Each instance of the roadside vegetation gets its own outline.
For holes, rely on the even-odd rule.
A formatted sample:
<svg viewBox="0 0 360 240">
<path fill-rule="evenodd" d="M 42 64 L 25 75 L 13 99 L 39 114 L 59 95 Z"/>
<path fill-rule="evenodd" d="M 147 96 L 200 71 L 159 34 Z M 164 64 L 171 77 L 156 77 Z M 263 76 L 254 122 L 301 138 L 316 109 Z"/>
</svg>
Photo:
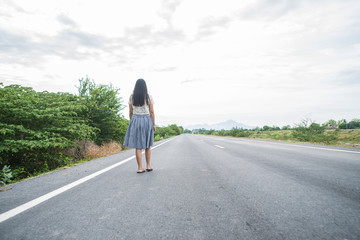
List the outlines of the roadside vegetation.
<svg viewBox="0 0 360 240">
<path fill-rule="evenodd" d="M 0 82 L 0 186 L 26 178 L 36 176 L 66 166 L 70 166 L 84 161 L 117 153 L 124 149 L 122 145 L 129 121 L 123 117 L 122 112 L 125 106 L 120 95 L 120 90 L 111 85 L 97 84 L 87 77 L 79 80 L 78 94 L 73 94 L 60 92 L 56 93 L 48 92 L 37 92 L 31 88 L 18 85 L 3 86 Z M 183 129 L 174 124 L 166 127 L 157 127 L 154 140 L 161 140 L 173 136 L 181 134 Z"/>
<path fill-rule="evenodd" d="M 208 135 L 221 136 L 240 137 L 258 139 L 264 139 L 285 141 L 294 142 L 305 142 L 323 144 L 327 145 L 342 146 L 360 148 L 360 119 L 354 119 L 348 122 L 344 119 L 340 120 L 341 121 L 330 120 L 322 124 L 316 123 L 309 119 L 301 120 L 301 123 L 295 125 L 293 128 L 289 125 L 281 127 L 275 126 L 266 126 L 249 130 L 245 129 L 234 128 L 230 130 L 215 130 L 197 129 L 192 131 L 185 129 L 184 133 L 192 133 Z"/>
</svg>

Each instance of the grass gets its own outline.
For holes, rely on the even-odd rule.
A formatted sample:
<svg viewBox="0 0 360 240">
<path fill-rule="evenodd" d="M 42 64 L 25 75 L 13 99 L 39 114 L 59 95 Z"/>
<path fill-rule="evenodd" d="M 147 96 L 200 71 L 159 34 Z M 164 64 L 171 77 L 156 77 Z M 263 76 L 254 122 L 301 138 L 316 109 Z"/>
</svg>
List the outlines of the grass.
<svg viewBox="0 0 360 240">
<path fill-rule="evenodd" d="M 336 141 L 330 144 L 322 143 L 324 142 L 310 142 L 308 143 L 325 145 L 338 146 L 345 147 L 360 148 L 360 129 L 340 129 Z M 292 142 L 301 142 L 294 138 L 292 134 L 293 130 L 276 130 L 274 131 L 251 131 L 250 136 L 245 138 L 257 139 L 274 140 Z M 326 130 L 324 135 L 329 135 L 335 131 L 333 130 Z"/>
<path fill-rule="evenodd" d="M 106 143 L 101 146 L 96 145 L 95 143 L 91 142 L 87 148 L 87 150 L 85 154 L 86 157 L 91 159 L 98 158 L 102 157 L 107 156 L 118 153 L 122 151 L 122 145 L 119 143 L 112 141 L 113 142 Z"/>
<path fill-rule="evenodd" d="M 346 147 L 360 148 L 360 129 L 341 129 L 338 134 L 337 141 L 328 145 Z M 292 130 L 280 130 L 278 131 L 261 131 L 255 132 L 248 138 L 261 139 L 276 140 L 292 142 L 300 142 L 292 136 Z M 326 129 L 325 134 L 330 134 L 335 130 L 327 130 Z M 311 142 L 312 143 L 326 145 L 328 144 L 323 143 Z"/>
<path fill-rule="evenodd" d="M 343 129 L 345 130 L 341 130 L 338 137 L 338 145 L 350 147 L 360 148 L 360 129 Z"/>
</svg>

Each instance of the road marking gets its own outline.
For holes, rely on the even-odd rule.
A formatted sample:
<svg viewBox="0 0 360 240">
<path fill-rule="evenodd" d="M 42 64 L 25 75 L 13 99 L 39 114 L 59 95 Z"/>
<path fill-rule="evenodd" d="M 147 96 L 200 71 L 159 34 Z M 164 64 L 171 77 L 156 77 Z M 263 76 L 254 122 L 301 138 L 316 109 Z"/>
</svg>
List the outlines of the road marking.
<svg viewBox="0 0 360 240">
<path fill-rule="evenodd" d="M 278 143 L 268 142 L 272 144 L 284 145 L 298 147 L 314 149 L 318 149 L 330 151 L 343 152 L 351 153 L 360 154 L 360 152 L 356 151 L 343 150 L 339 149 L 325 148 L 319 147 L 315 147 L 299 145 L 291 144 L 286 144 Z M 264 142 L 263 140 L 262 142 Z"/>
<path fill-rule="evenodd" d="M 354 151 L 338 149 L 327 148 L 319 147 L 306 146 L 302 145 L 293 144 L 289 143 L 290 144 L 281 143 L 266 141 L 258 140 L 248 141 L 244 140 L 238 141 L 232 141 L 227 139 L 223 139 L 223 141 L 234 142 L 232 143 L 241 144 L 247 144 L 255 142 L 269 143 L 270 144 L 281 145 L 293 147 L 299 147 L 313 149 L 318 149 L 330 151 L 343 152 L 351 153 L 360 154 L 360 151 Z"/>
<path fill-rule="evenodd" d="M 27 210 L 39 204 L 60 194 L 66 191 L 87 181 L 112 169 L 125 163 L 135 158 L 135 156 L 132 156 L 122 161 L 112 165 L 80 179 L 76 181 L 66 185 L 51 192 L 41 196 L 33 200 L 19 206 L 4 213 L 0 214 L 0 223 Z M 152 146 L 152 150 L 176 138 L 177 137 L 175 137 L 160 144 L 153 147 Z"/>
<path fill-rule="evenodd" d="M 219 145 L 214 145 L 219 148 L 223 149 L 225 148 Z"/>
</svg>

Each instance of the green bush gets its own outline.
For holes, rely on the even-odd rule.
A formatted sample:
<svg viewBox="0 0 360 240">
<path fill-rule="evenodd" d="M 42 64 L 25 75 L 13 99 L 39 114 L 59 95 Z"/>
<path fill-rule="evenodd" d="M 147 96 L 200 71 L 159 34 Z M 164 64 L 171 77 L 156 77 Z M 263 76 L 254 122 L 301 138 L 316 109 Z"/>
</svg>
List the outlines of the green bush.
<svg viewBox="0 0 360 240">
<path fill-rule="evenodd" d="M 14 170 L 12 172 L 14 179 L 16 179 L 16 180 L 25 178 L 29 177 L 29 173 L 24 169 L 26 168 L 20 167 L 16 168 L 14 168 Z"/>
<path fill-rule="evenodd" d="M 225 136 L 226 132 L 223 128 L 222 130 L 218 131 L 217 134 L 219 136 Z"/>
<path fill-rule="evenodd" d="M 205 132 L 207 133 L 204 134 L 209 135 L 214 135 L 215 134 L 215 130 L 213 129 L 211 129 Z"/>
<path fill-rule="evenodd" d="M 5 165 L 0 172 L 0 182 L 4 185 L 11 182 L 13 177 L 12 170 L 11 172 L 10 166 L 6 165 Z"/>
<path fill-rule="evenodd" d="M 252 133 L 249 131 L 241 131 L 237 133 L 236 136 L 237 137 L 249 137 Z"/>
<path fill-rule="evenodd" d="M 154 140 L 154 141 L 158 141 L 163 140 L 163 137 L 159 136 L 160 135 L 155 135 Z"/>
<path fill-rule="evenodd" d="M 11 85 L 0 88 L 0 166 L 10 165 L 14 168 L 22 167 L 30 173 L 41 171 L 46 161 L 48 167 L 53 168 L 59 165 L 59 160 L 56 154 L 63 149 L 77 147 L 76 140 L 91 139 L 95 136 L 97 129 L 88 125 L 86 120 L 78 116 L 78 112 L 85 107 L 77 96 L 67 93 L 36 92 L 32 88 L 15 85 Z"/>
<path fill-rule="evenodd" d="M 332 143 L 337 141 L 338 131 L 334 131 L 326 133 L 325 132 L 325 128 L 328 126 L 325 124 L 321 125 L 317 123 L 313 122 L 309 124 L 309 120 L 303 120 L 302 123 L 296 126 L 292 134 L 294 138 L 300 141 L 312 142 L 327 143 L 327 144 Z"/>
<path fill-rule="evenodd" d="M 179 135 L 182 133 L 183 133 L 183 128 L 180 126 L 175 125 L 177 124 L 173 124 L 166 127 L 156 127 L 156 131 L 154 134 L 154 140 L 157 141 L 174 136 Z"/>
<path fill-rule="evenodd" d="M 228 136 L 239 137 L 249 137 L 252 133 L 250 131 L 242 129 L 237 128 L 233 128 L 230 130 L 226 130 L 228 131 L 222 130 L 225 132 L 221 133 Z"/>
</svg>

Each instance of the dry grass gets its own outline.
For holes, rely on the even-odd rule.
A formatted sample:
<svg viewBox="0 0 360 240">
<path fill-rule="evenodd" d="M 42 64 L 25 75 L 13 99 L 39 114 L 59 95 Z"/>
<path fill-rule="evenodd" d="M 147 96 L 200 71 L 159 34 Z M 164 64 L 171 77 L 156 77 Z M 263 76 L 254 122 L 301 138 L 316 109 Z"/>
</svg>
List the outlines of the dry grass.
<svg viewBox="0 0 360 240">
<path fill-rule="evenodd" d="M 344 129 L 340 131 L 338 138 L 338 144 L 340 145 L 353 147 L 360 148 L 360 129 Z"/>
<path fill-rule="evenodd" d="M 93 158 L 98 158 L 114 154 L 118 153 L 122 150 L 122 146 L 121 144 L 116 142 L 112 142 L 106 143 L 101 146 L 96 145 L 94 142 L 87 142 L 86 145 L 85 150 L 85 154 L 86 158 L 95 159 Z"/>
<path fill-rule="evenodd" d="M 91 141 L 86 141 L 84 140 L 76 143 L 81 147 L 79 148 L 71 148 L 62 150 L 62 153 L 68 156 L 72 156 L 72 161 L 77 162 L 82 160 L 86 160 L 98 158 L 107 156 L 121 152 L 124 148 L 123 147 L 120 143 L 113 141 L 108 143 L 104 143 L 101 147 L 95 143 Z"/>
</svg>

